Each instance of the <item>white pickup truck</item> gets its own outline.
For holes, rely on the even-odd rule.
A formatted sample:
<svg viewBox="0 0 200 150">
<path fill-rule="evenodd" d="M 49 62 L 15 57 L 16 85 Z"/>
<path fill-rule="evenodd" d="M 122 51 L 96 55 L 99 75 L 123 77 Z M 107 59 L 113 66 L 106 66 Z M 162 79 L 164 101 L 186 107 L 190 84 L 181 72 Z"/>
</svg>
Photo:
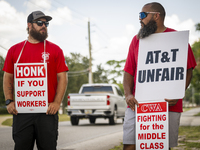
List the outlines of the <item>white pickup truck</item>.
<svg viewBox="0 0 200 150">
<path fill-rule="evenodd" d="M 67 112 L 70 117 L 72 126 L 73 125 L 78 125 L 79 123 L 79 119 L 84 118 L 88 118 L 91 124 L 95 124 L 96 118 L 108 118 L 109 120 L 109 124 L 112 125 L 116 124 L 117 120 L 117 118 L 124 118 L 125 114 L 126 106 L 127 108 L 126 102 L 122 93 L 120 89 L 117 85 L 113 84 L 83 84 L 79 91 L 79 93 L 73 94 L 73 93 L 68 95 L 68 108 Z"/>
</svg>

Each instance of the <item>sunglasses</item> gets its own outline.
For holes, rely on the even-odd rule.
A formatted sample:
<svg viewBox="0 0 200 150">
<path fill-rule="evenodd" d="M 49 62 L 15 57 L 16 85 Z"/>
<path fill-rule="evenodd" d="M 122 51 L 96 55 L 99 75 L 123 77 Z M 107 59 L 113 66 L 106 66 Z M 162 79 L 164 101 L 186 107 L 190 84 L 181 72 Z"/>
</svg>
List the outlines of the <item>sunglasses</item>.
<svg viewBox="0 0 200 150">
<path fill-rule="evenodd" d="M 139 19 L 143 19 L 146 18 L 149 13 L 155 14 L 156 13 L 160 14 L 160 12 L 140 12 L 139 15 Z"/>
<path fill-rule="evenodd" d="M 43 26 L 43 23 L 47 28 L 49 24 L 49 22 L 42 21 L 38 20 L 40 21 L 33 21 L 33 23 L 35 23 L 39 26 Z"/>
</svg>

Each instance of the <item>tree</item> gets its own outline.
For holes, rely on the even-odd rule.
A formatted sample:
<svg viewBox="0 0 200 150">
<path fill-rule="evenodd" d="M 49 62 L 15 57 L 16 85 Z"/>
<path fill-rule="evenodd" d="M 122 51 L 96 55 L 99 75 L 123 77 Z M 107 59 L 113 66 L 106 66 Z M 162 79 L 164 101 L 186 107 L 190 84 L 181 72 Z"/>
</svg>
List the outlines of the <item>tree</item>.
<svg viewBox="0 0 200 150">
<path fill-rule="evenodd" d="M 2 70 L 4 65 L 4 61 L 5 61 L 3 57 L 1 55 L 0 58 L 0 106 L 5 105 L 5 99 L 3 91 L 3 76 L 4 72 Z"/>
<path fill-rule="evenodd" d="M 191 86 L 195 88 L 195 92 L 194 95 L 195 99 L 195 103 L 198 104 L 200 103 L 200 98 L 199 100 L 200 96 L 199 97 L 200 89 L 200 38 L 199 40 L 195 42 L 192 46 L 192 48 L 197 64 L 197 65 L 193 71 L 193 77 L 191 82 Z M 196 30 L 199 31 L 200 31 L 200 23 L 196 24 Z"/>
<path fill-rule="evenodd" d="M 106 64 L 111 68 L 108 70 L 107 71 L 109 75 L 110 77 L 111 75 L 110 81 L 111 79 L 113 83 L 117 83 L 117 82 L 116 78 L 121 77 L 122 77 L 123 73 L 123 69 L 122 68 L 126 60 L 117 61 L 115 60 L 109 60 L 111 61 L 107 61 Z"/>
<path fill-rule="evenodd" d="M 106 70 L 104 70 L 104 67 L 103 69 L 101 64 L 99 65 L 97 65 L 97 71 L 93 73 L 93 82 L 96 83 L 108 83 L 109 81 L 107 77 L 108 75 Z"/>
<path fill-rule="evenodd" d="M 200 31 L 200 23 L 199 23 L 194 26 L 196 26 L 196 30 L 199 31 Z"/>
<path fill-rule="evenodd" d="M 121 81 L 117 81 L 117 79 L 120 79 L 118 78 L 122 79 L 124 71 L 123 72 L 123 67 L 125 63 L 126 60 L 125 59 L 123 60 L 118 61 L 114 60 L 107 61 L 106 65 L 107 65 L 111 68 L 108 70 L 107 71 L 108 76 L 110 76 L 109 82 L 110 81 L 113 83 L 118 85 L 123 93 L 124 93 L 124 90 L 123 85 Z"/>
<path fill-rule="evenodd" d="M 200 81 L 200 40 L 196 42 L 192 45 L 192 49 L 197 63 L 197 65 L 193 71 L 193 77 L 191 83 L 192 83 L 192 87 L 193 85 L 197 91 L 200 91 L 200 83 L 199 85 Z"/>
<path fill-rule="evenodd" d="M 67 63 L 69 69 L 68 76 L 68 87 L 67 94 L 70 93 L 77 93 L 82 84 L 87 83 L 88 81 L 88 76 L 89 60 L 88 58 L 83 56 L 80 54 L 74 53 L 70 53 L 71 57 L 65 57 L 65 59 Z"/>
</svg>

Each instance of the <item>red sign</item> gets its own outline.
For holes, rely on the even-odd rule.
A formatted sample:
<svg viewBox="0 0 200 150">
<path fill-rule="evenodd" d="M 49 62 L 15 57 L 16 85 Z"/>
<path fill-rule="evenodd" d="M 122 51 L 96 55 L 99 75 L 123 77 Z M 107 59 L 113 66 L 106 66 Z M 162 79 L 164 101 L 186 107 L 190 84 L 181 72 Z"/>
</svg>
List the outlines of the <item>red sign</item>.
<svg viewBox="0 0 200 150">
<path fill-rule="evenodd" d="M 139 104 L 139 108 L 137 108 L 137 113 L 149 113 L 162 112 L 166 112 L 167 108 L 166 107 L 166 102 L 159 102 L 155 103 L 141 103 Z"/>
<path fill-rule="evenodd" d="M 156 102 L 143 102 L 139 103 L 139 107 L 140 108 L 136 107 L 136 147 L 137 150 L 141 149 L 145 149 L 168 150 L 168 106 L 167 102 L 163 101 L 160 101 Z"/>
<path fill-rule="evenodd" d="M 16 78 L 37 78 L 46 77 L 46 75 L 44 65 L 25 65 L 27 66 L 23 65 L 17 65 L 15 72 L 16 74 Z"/>
<path fill-rule="evenodd" d="M 15 106 L 19 113 L 45 113 L 48 107 L 48 100 L 47 81 L 47 64 L 41 63 L 18 63 L 20 64 L 15 64 Z"/>
</svg>

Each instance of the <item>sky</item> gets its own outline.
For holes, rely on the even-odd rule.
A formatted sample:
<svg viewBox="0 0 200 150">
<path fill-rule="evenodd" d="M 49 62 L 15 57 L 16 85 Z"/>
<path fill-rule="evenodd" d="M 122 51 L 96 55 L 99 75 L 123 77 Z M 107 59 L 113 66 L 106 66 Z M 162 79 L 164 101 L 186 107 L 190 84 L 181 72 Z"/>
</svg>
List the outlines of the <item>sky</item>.
<svg viewBox="0 0 200 150">
<path fill-rule="evenodd" d="M 48 40 L 60 46 L 63 51 L 65 56 L 70 56 L 70 53 L 78 53 L 89 57 L 88 38 L 88 21 L 90 21 L 93 67 L 94 72 L 97 64 L 102 64 L 103 68 L 108 60 L 122 60 L 126 59 L 130 43 L 135 34 L 137 34 L 140 28 L 139 18 L 138 15 L 144 5 L 153 1 L 143 0 L 68 0 L 0 0 L 0 55 L 6 58 L 7 50 L 13 45 L 27 39 L 28 35 L 26 30 L 27 26 L 27 17 L 32 11 L 39 10 L 43 11 L 46 15 L 50 15 L 53 18 L 48 27 Z M 166 11 L 165 26 L 178 30 L 178 31 L 189 30 L 190 33 L 189 38 L 189 42 L 191 45 L 200 38 L 200 32 L 195 31 L 195 24 L 200 23 L 199 12 L 200 0 L 159 0 L 155 2 L 161 3 L 164 7 Z"/>
</svg>

